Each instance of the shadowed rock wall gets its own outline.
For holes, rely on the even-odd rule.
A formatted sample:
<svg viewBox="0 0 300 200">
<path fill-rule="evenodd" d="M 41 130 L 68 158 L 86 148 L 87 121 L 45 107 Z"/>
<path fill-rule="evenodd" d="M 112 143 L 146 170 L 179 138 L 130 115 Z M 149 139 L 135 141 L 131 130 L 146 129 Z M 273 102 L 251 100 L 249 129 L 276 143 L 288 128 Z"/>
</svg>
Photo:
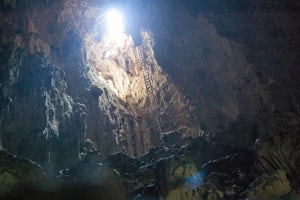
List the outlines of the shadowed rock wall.
<svg viewBox="0 0 300 200">
<path fill-rule="evenodd" d="M 9 151 L 28 156 L 32 159 L 42 163 L 57 163 L 54 165 L 67 165 L 90 151 L 97 149 L 106 155 L 121 151 L 133 156 L 140 156 L 159 143 L 160 136 L 155 135 L 150 103 L 143 80 L 143 67 L 135 49 L 137 45 L 144 44 L 143 53 L 149 70 L 162 123 L 163 132 L 177 131 L 167 140 L 183 144 L 190 138 L 200 135 L 215 137 L 223 143 L 245 148 L 252 148 L 257 137 L 265 141 L 278 134 L 283 138 L 298 131 L 299 107 L 299 21 L 298 2 L 278 3 L 271 1 L 234 2 L 210 1 L 129 1 L 122 4 L 131 20 L 126 33 L 126 44 L 121 47 L 105 46 L 105 32 L 103 20 L 104 11 L 108 4 L 104 1 L 73 0 L 57 1 L 4 1 L 0 3 L 1 59 L 0 73 L 1 107 L 0 136 L 1 146 Z M 266 157 L 263 149 L 261 156 Z"/>
</svg>

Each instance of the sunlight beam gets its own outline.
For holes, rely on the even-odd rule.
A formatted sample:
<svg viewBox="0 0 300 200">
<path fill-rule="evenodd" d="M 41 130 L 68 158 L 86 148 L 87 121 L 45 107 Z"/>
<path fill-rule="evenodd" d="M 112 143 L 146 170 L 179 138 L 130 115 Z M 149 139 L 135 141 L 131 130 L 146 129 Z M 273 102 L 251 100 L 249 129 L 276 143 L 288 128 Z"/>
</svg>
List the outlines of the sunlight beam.
<svg viewBox="0 0 300 200">
<path fill-rule="evenodd" d="M 108 11 L 106 15 L 106 20 L 107 32 L 111 38 L 117 38 L 121 36 L 119 35 L 122 35 L 124 31 L 123 17 L 121 12 L 119 10 L 115 9 L 112 9 Z"/>
</svg>

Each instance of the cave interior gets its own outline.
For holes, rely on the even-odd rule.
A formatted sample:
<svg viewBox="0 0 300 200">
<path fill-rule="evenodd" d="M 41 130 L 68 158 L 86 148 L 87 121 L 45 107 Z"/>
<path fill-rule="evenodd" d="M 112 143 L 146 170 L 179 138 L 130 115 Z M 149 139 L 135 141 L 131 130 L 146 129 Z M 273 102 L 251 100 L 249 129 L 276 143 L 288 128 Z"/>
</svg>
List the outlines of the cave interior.
<svg viewBox="0 0 300 200">
<path fill-rule="evenodd" d="M 300 198 L 300 114 L 300 2 L 293 0 L 280 1 L 268 0 L 223 1 L 181 0 L 1 0 L 0 5 L 0 199 L 38 199 L 61 200 L 65 199 L 168 200 L 296 200 Z"/>
</svg>

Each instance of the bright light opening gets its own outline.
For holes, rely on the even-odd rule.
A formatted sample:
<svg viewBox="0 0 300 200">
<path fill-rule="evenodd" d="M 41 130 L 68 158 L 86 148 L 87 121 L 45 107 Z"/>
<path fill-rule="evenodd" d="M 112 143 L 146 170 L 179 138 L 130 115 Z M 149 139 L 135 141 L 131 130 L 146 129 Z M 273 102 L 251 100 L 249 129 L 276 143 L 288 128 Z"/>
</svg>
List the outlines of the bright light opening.
<svg viewBox="0 0 300 200">
<path fill-rule="evenodd" d="M 108 33 L 110 37 L 117 39 L 124 31 L 123 18 L 121 12 L 115 9 L 111 9 L 113 10 L 109 10 L 106 16 L 106 24 Z"/>
</svg>

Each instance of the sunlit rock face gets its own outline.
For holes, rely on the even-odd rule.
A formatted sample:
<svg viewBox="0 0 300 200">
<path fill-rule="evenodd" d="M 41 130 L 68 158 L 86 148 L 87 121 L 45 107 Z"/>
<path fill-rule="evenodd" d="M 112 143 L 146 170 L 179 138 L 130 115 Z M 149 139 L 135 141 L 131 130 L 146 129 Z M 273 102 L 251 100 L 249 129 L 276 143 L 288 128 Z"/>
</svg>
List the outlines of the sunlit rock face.
<svg viewBox="0 0 300 200">
<path fill-rule="evenodd" d="M 112 144 L 113 146 L 112 151 L 121 151 L 129 153 L 131 155 L 138 156 L 145 153 L 154 145 L 159 143 L 163 136 L 171 131 L 178 131 L 182 138 L 194 137 L 200 135 L 201 132 L 191 116 L 191 109 L 178 90 L 158 64 L 157 64 L 153 50 L 153 39 L 148 31 L 143 30 L 141 34 L 143 47 L 140 50 L 146 61 L 141 60 L 137 47 L 130 35 L 122 34 L 118 40 L 111 40 L 108 36 L 104 36 L 102 41 L 97 42 L 92 33 L 85 38 L 86 46 L 86 55 L 88 66 L 90 67 L 89 76 L 94 85 L 104 90 L 95 109 L 99 109 L 111 125 L 111 129 L 107 130 L 100 134 L 109 134 L 113 139 Z M 93 118 L 88 121 L 87 137 L 98 142 L 101 148 L 105 144 L 96 129 L 89 128 L 89 124 L 93 124 L 97 119 Z M 162 132 L 156 133 L 153 116 L 153 112 L 156 108 L 161 120 L 161 126 Z M 145 73 L 149 74 L 149 78 L 153 89 L 153 94 L 149 94 L 145 82 Z M 112 135 L 107 132 L 112 132 Z"/>
<path fill-rule="evenodd" d="M 151 30 L 142 29 L 142 26 L 137 29 L 142 38 L 140 42 L 135 41 L 129 33 L 123 33 L 119 41 L 113 41 L 106 33 L 104 20 L 105 6 L 102 2 L 76 1 L 67 0 L 58 2 L 45 2 L 33 1 L 26 4 L 18 2 L 14 4 L 1 4 L 3 10 L 9 10 L 2 13 L 3 17 L 2 26 L 10 25 L 2 31 L 2 53 L 6 45 L 23 52 L 30 59 L 38 54 L 38 62 L 22 63 L 22 57 L 12 58 L 13 62 L 9 64 L 9 55 L 3 62 L 2 72 L 16 81 L 12 84 L 7 81 L 8 77 L 2 77 L 3 99 L 7 99 L 8 103 L 2 103 L 1 142 L 2 147 L 15 153 L 25 155 L 46 165 L 54 163 L 64 166 L 74 162 L 86 153 L 97 149 L 105 155 L 120 151 L 133 156 L 140 156 L 159 143 L 171 132 L 180 135 L 177 144 L 184 144 L 189 139 L 202 134 L 199 124 L 194 121 L 189 103 L 157 62 L 153 48 L 155 43 Z M 144 73 L 148 74 L 154 93 L 150 96 L 145 83 Z M 21 91 L 28 86 L 28 90 L 23 92 L 29 98 L 25 103 L 13 84 L 18 84 Z M 154 109 L 160 121 L 160 132 L 157 131 L 154 121 Z M 136 47 L 142 44 L 141 52 L 145 60 L 143 62 Z M 28 79 L 35 83 L 27 86 Z M 11 93 L 6 95 L 6 87 Z M 43 90 L 48 81 L 47 90 Z M 25 126 L 17 121 L 24 121 Z M 71 160 L 63 160 L 66 156 Z"/>
<path fill-rule="evenodd" d="M 106 34 L 104 16 L 106 8 L 110 6 L 110 1 L 85 0 L 43 1 L 34 0 L 30 1 L 0 1 L 1 17 L 1 66 L 0 70 L 1 108 L 0 135 L 1 147 L 26 156 L 43 163 L 57 163 L 64 159 L 55 159 L 58 154 L 53 151 L 64 152 L 61 156 L 71 158 L 67 163 L 77 160 L 88 152 L 97 149 L 105 155 L 121 151 L 133 156 L 140 156 L 162 141 L 163 136 L 171 131 L 176 131 L 174 138 L 168 137 L 168 143 L 184 144 L 190 138 L 205 134 L 208 138 L 215 137 L 225 143 L 240 147 L 252 148 L 256 138 L 275 132 L 284 135 L 296 130 L 298 125 L 286 121 L 299 121 L 299 88 L 297 67 L 299 62 L 297 48 L 299 23 L 292 14 L 278 14 L 281 9 L 291 9 L 286 5 L 266 4 L 266 9 L 276 9 L 268 14 L 264 13 L 259 2 L 245 3 L 246 7 L 244 14 L 238 13 L 240 4 L 216 2 L 188 1 L 120 1 L 120 5 L 127 9 L 128 27 L 117 42 L 110 39 Z M 158 111 L 161 122 L 161 132 L 156 131 L 153 114 L 153 107 Z M 153 92 L 153 99 L 147 89 L 144 76 L 148 72 Z M 136 46 L 142 46 L 141 51 L 145 61 L 140 58 Z M 25 52 L 20 55 L 13 52 Z M 52 137 L 57 139 L 50 143 Z"/>
<path fill-rule="evenodd" d="M 76 26 L 81 28 L 78 31 L 82 41 L 81 50 L 84 53 L 82 59 L 86 66 L 86 76 L 93 88 L 97 88 L 102 91 L 100 96 L 90 99 L 86 109 L 88 109 L 86 138 L 90 139 L 96 143 L 100 151 L 107 155 L 111 153 L 121 151 L 133 156 L 138 156 L 147 152 L 151 146 L 152 147 L 159 143 L 164 135 L 170 132 L 177 131 L 181 138 L 192 138 L 201 134 L 201 130 L 191 115 L 191 109 L 187 101 L 171 81 L 168 76 L 157 63 L 153 49 L 154 42 L 150 30 L 147 31 L 139 28 L 143 46 L 141 52 L 146 60 L 143 62 L 140 57 L 137 50 L 138 44 L 133 40 L 131 34 L 123 33 L 116 38 L 111 37 L 105 29 L 104 17 L 105 12 L 99 3 L 99 7 L 88 4 L 82 16 L 86 20 L 94 22 L 93 26 L 86 25 L 83 21 Z M 161 131 L 157 132 L 154 122 L 153 114 L 154 110 L 158 113 L 161 123 Z M 151 96 L 147 90 L 144 77 L 147 72 L 154 92 Z M 82 9 L 73 4 L 75 10 Z M 184 141 L 178 144 L 184 144 Z"/>
<path fill-rule="evenodd" d="M 0 0 L 0 148 L 17 155 L 27 157 L 41 164 L 49 177 L 55 177 L 57 171 L 65 167 L 66 181 L 99 184 L 103 186 L 94 188 L 89 186 L 79 189 L 73 185 L 74 197 L 89 188 L 86 193 L 103 195 L 111 188 L 113 199 L 144 197 L 175 199 L 181 196 L 186 199 L 236 199 L 251 198 L 262 199 L 283 198 L 299 199 L 300 162 L 299 133 L 300 128 L 299 39 L 299 12 L 300 4 L 296 1 L 278 1 L 264 0 L 242 1 L 166 0 L 110 0 L 27 0 Z M 13 173 L 18 162 L 27 163 L 10 154 L 4 153 L 0 166 L 1 184 L 5 187 L 18 183 L 25 173 L 31 173 L 27 165 L 18 173 Z M 105 21 L 107 10 L 115 6 L 122 10 L 125 24 L 116 34 L 110 34 Z M 56 191 L 69 199 L 69 189 Z M 46 185 L 52 197 L 51 180 Z M 59 181 L 54 181 L 55 188 Z"/>
</svg>

